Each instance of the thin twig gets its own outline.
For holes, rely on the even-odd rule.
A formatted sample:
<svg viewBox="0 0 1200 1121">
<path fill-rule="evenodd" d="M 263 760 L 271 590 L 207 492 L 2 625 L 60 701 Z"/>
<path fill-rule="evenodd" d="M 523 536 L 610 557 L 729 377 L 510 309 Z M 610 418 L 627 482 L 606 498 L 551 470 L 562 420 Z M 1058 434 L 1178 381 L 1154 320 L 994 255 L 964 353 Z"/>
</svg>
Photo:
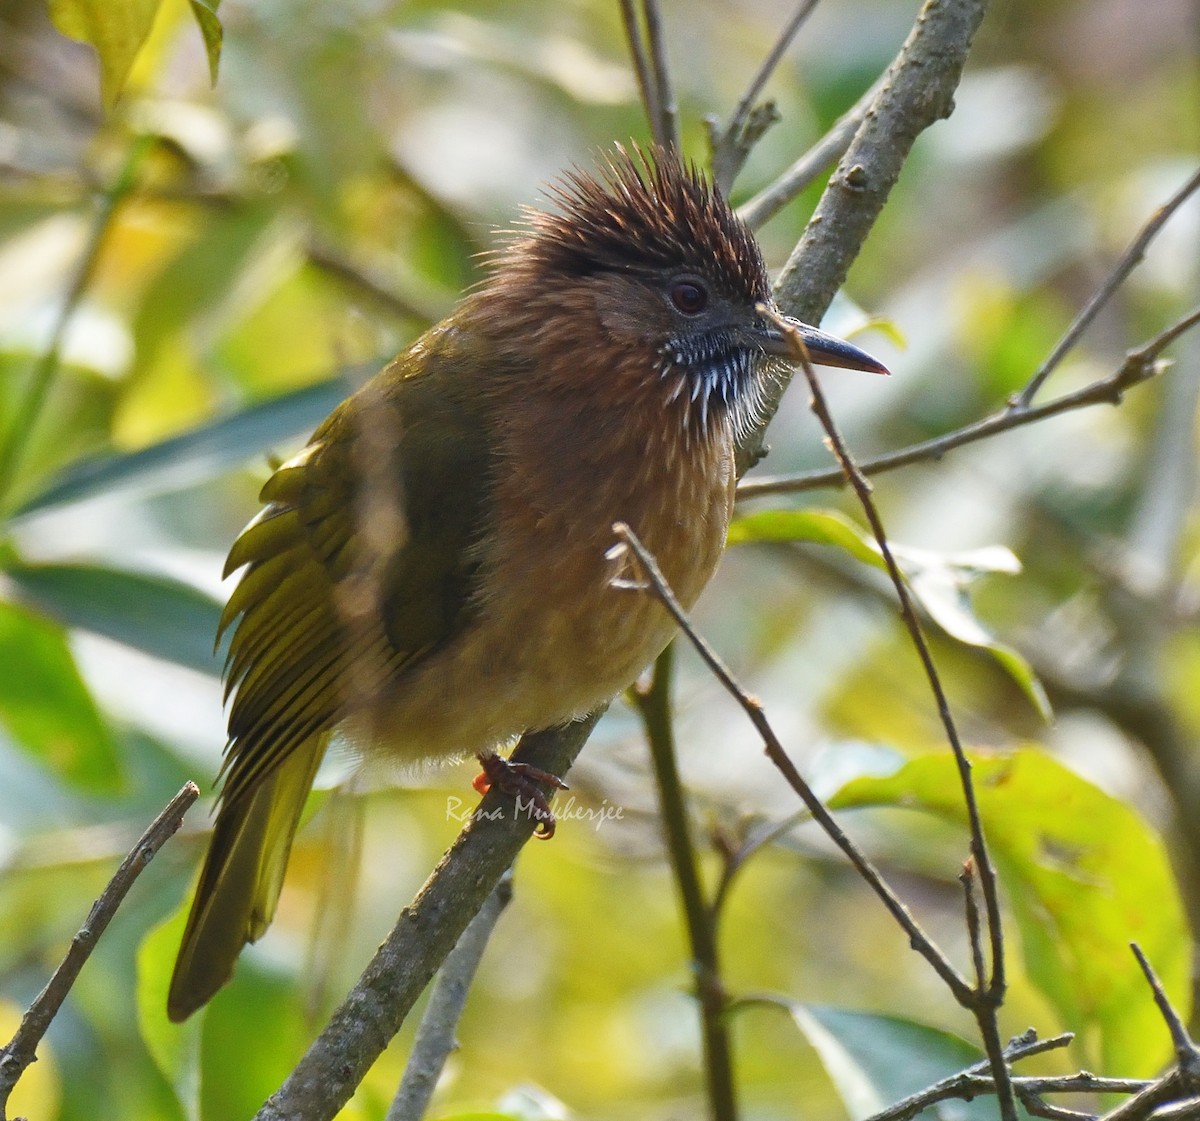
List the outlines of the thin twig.
<svg viewBox="0 0 1200 1121">
<path fill-rule="evenodd" d="M 113 227 L 118 209 L 135 185 L 138 168 L 154 141 L 151 136 L 142 136 L 132 143 L 123 165 L 111 185 L 102 193 L 81 255 L 72 274 L 53 324 L 47 345 L 34 366 L 27 384 L 12 412 L 12 421 L 0 445 L 0 503 L 7 503 L 21 462 L 60 365 L 61 350 L 71 321 L 96 270 L 101 254 Z"/>
<path fill-rule="evenodd" d="M 1131 943 L 1131 949 L 1141 968 L 1152 991 L 1155 1002 L 1167 1026 L 1175 1051 L 1179 1070 L 1186 1077 L 1194 1082 L 1200 1082 L 1200 1051 L 1192 1039 L 1182 1019 L 1171 1003 L 1160 980 L 1148 959 L 1137 943 Z"/>
<path fill-rule="evenodd" d="M 1078 390 L 1065 394 L 1042 405 L 1026 407 L 1011 403 L 993 414 L 941 436 L 858 463 L 858 470 L 865 475 L 873 476 L 920 462 L 940 459 L 946 452 L 1011 429 L 1038 422 L 1054 415 L 1098 404 L 1120 405 L 1126 390 L 1162 374 L 1167 364 L 1159 359 L 1160 352 L 1185 332 L 1200 323 L 1199 306 L 1136 349 L 1129 351 L 1121 367 L 1113 373 Z M 738 487 L 739 501 L 775 494 L 795 493 L 845 484 L 847 479 L 839 467 L 790 475 L 741 480 Z"/>
<path fill-rule="evenodd" d="M 399 1087 L 386 1116 L 386 1121 L 419 1121 L 424 1116 L 447 1058 L 456 1045 L 456 1030 L 464 1008 L 469 990 L 495 926 L 512 897 L 511 869 L 500 881 L 463 932 L 454 948 L 447 956 L 436 977 Z"/>
<path fill-rule="evenodd" d="M 663 148 L 677 146 L 676 114 L 665 59 L 665 48 L 662 41 L 661 22 L 654 0 L 642 0 L 646 27 L 645 32 L 633 0 L 620 0 L 622 19 L 645 113 L 655 143 Z"/>
<path fill-rule="evenodd" d="M 799 7 L 787 24 L 735 108 L 728 125 L 722 130 L 714 117 L 708 120 L 713 178 L 718 187 L 727 195 L 753 146 L 778 115 L 772 107 L 756 107 L 757 100 L 800 28 L 819 0 L 801 0 Z"/>
<path fill-rule="evenodd" d="M 814 145 L 771 183 L 736 209 L 738 216 L 753 229 L 758 228 L 778 213 L 823 173 L 827 167 L 845 153 L 878 93 L 884 80 L 881 75 L 861 96 L 852 107 L 841 116 Z"/>
<path fill-rule="evenodd" d="M 732 1053 L 726 1015 L 728 1000 L 721 978 L 715 914 L 706 902 L 698 871 L 685 793 L 678 770 L 670 703 L 674 643 L 659 656 L 649 689 L 632 691 L 633 700 L 641 716 L 649 745 L 668 851 L 682 906 L 691 954 L 700 1015 L 709 1110 L 714 1121 L 734 1121 L 738 1115 Z"/>
<path fill-rule="evenodd" d="M 789 341 L 793 354 L 810 388 L 810 406 L 826 433 L 830 447 L 865 513 L 898 598 L 902 617 L 925 672 L 957 768 L 969 823 L 971 855 L 983 899 L 990 953 L 990 973 L 986 985 L 981 981 L 964 1005 L 974 1014 L 994 1069 L 1002 1121 L 1016 1121 L 1016 1105 L 1000 1041 L 997 1012 L 1004 998 L 1007 985 L 997 877 L 988 851 L 969 763 L 943 687 L 902 573 L 892 553 L 881 518 L 871 496 L 871 486 L 856 465 L 831 414 L 801 338 L 793 326 L 764 306 L 759 311 L 770 316 Z"/>
<path fill-rule="evenodd" d="M 745 837 L 737 849 L 727 853 L 723 862 L 721 874 L 710 906 L 715 922 L 719 924 L 725 901 L 737 874 L 755 852 L 796 828 L 800 824 L 810 819 L 811 815 L 805 810 L 801 810 L 780 821 L 763 828 L 752 837 Z"/>
<path fill-rule="evenodd" d="M 1046 359 L 1015 399 L 1015 404 L 1027 407 L 1047 379 L 1058 366 L 1096 316 L 1144 256 L 1150 243 L 1174 213 L 1200 186 L 1200 168 L 1164 204 L 1159 207 L 1139 231 L 1103 285 L 1093 294 Z"/>
<path fill-rule="evenodd" d="M 804 803 L 819 825 L 841 850 L 880 899 L 907 936 L 913 948 L 927 960 L 960 1002 L 971 1000 L 972 988 L 925 931 L 868 858 L 850 839 L 816 795 L 790 759 L 766 717 L 760 702 L 744 690 L 711 646 L 693 627 L 665 579 L 656 561 L 627 524 L 615 523 L 614 533 L 636 556 L 640 570 L 644 573 L 654 594 L 675 620 L 689 641 L 717 679 L 739 704 L 761 737 L 766 753 Z M 641 582 L 617 582 L 615 586 L 641 591 L 647 590 Z"/>
<path fill-rule="evenodd" d="M 658 0 L 641 0 L 660 119 L 652 127 L 659 144 L 664 147 L 679 148 L 678 114 L 666 54 L 666 46 Z"/>
<path fill-rule="evenodd" d="M 964 864 L 959 879 L 963 888 L 966 925 L 977 989 L 981 991 L 986 984 L 987 977 L 983 952 L 982 933 L 976 890 L 976 880 L 973 863 L 969 858 Z"/>
<path fill-rule="evenodd" d="M 74 937 L 61 964 L 28 1009 L 11 1041 L 0 1050 L 0 1121 L 6 1116 L 6 1106 L 13 1088 L 26 1068 L 35 1060 L 38 1046 L 110 921 L 139 875 L 167 840 L 179 829 L 184 815 L 199 796 L 199 788 L 188 781 L 153 821 L 125 858 L 91 909 L 83 925 Z"/>
</svg>

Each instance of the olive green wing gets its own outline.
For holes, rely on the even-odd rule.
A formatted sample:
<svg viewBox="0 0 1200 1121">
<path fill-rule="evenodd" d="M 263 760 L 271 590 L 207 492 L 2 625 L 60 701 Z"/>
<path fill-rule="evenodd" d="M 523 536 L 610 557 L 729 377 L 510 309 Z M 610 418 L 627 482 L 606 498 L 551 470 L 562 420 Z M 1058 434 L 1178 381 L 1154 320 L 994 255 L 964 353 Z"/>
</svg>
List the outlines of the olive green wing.
<svg viewBox="0 0 1200 1121">
<path fill-rule="evenodd" d="M 261 492 L 266 507 L 233 544 L 225 574 L 245 569 L 221 619 L 221 632 L 233 628 L 225 670 L 227 693 L 233 693 L 219 813 L 173 976 L 167 1008 L 172 1019 L 185 1019 L 229 979 L 241 946 L 260 937 L 272 919 L 295 829 L 332 730 L 349 711 L 368 707 L 404 669 L 469 625 L 476 574 L 471 546 L 480 534 L 491 465 L 484 416 L 464 395 L 462 334 L 444 330 L 423 340 L 421 373 L 405 377 L 405 355 L 350 398 L 318 429 L 306 450 L 277 470 Z"/>
</svg>

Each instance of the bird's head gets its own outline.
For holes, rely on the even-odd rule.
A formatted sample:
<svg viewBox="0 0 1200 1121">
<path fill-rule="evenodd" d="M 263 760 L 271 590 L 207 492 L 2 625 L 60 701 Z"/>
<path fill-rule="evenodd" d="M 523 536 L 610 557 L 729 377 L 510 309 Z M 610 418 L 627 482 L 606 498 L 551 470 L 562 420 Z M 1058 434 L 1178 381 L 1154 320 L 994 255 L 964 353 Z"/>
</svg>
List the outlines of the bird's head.
<svg viewBox="0 0 1200 1121">
<path fill-rule="evenodd" d="M 782 333 L 757 310 L 772 305 L 769 280 L 759 246 L 748 228 L 734 213 L 718 190 L 694 167 L 672 152 L 617 149 L 597 175 L 573 172 L 550 188 L 556 210 L 530 212 L 527 231 L 500 257 L 498 274 L 519 277 L 539 296 L 526 305 L 531 329 L 561 349 L 562 338 L 555 321 L 568 322 L 590 367 L 607 355 L 614 379 L 631 376 L 640 387 L 652 380 L 689 429 L 736 431 L 756 415 L 762 371 L 770 358 L 787 358 L 791 353 Z M 818 330 L 797 323 L 814 363 L 887 372 L 866 353 Z"/>
</svg>

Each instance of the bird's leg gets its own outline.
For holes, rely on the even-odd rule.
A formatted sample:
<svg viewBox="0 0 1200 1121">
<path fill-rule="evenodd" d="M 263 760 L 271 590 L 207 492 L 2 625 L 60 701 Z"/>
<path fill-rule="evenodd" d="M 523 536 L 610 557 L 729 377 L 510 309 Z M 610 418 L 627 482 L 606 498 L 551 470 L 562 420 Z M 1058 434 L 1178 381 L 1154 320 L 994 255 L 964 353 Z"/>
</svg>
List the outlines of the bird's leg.
<svg viewBox="0 0 1200 1121">
<path fill-rule="evenodd" d="M 476 755 L 483 770 L 473 781 L 472 786 L 481 795 L 486 794 L 493 786 L 515 799 L 519 811 L 524 805 L 530 808 L 537 822 L 534 834 L 538 839 L 549 839 L 555 832 L 556 823 L 549 801 L 542 788 L 547 786 L 553 790 L 568 789 L 567 784 L 553 774 L 531 765 L 506 759 L 493 752 L 481 752 Z"/>
</svg>

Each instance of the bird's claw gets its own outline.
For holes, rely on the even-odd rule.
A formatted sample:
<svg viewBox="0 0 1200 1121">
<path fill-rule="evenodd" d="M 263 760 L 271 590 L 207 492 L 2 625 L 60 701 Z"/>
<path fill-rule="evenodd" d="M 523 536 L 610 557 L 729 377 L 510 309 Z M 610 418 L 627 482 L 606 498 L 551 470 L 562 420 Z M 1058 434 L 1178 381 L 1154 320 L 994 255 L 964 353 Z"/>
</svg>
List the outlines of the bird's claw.
<svg viewBox="0 0 1200 1121">
<path fill-rule="evenodd" d="M 540 839 L 549 839 L 554 835 L 556 823 L 549 801 L 542 788 L 547 786 L 553 790 L 568 789 L 568 785 L 555 775 L 526 763 L 512 761 L 492 752 L 476 754 L 483 771 L 472 781 L 472 786 L 482 796 L 493 787 L 514 798 L 518 809 L 528 807 L 536 821 L 534 836 Z"/>
</svg>

